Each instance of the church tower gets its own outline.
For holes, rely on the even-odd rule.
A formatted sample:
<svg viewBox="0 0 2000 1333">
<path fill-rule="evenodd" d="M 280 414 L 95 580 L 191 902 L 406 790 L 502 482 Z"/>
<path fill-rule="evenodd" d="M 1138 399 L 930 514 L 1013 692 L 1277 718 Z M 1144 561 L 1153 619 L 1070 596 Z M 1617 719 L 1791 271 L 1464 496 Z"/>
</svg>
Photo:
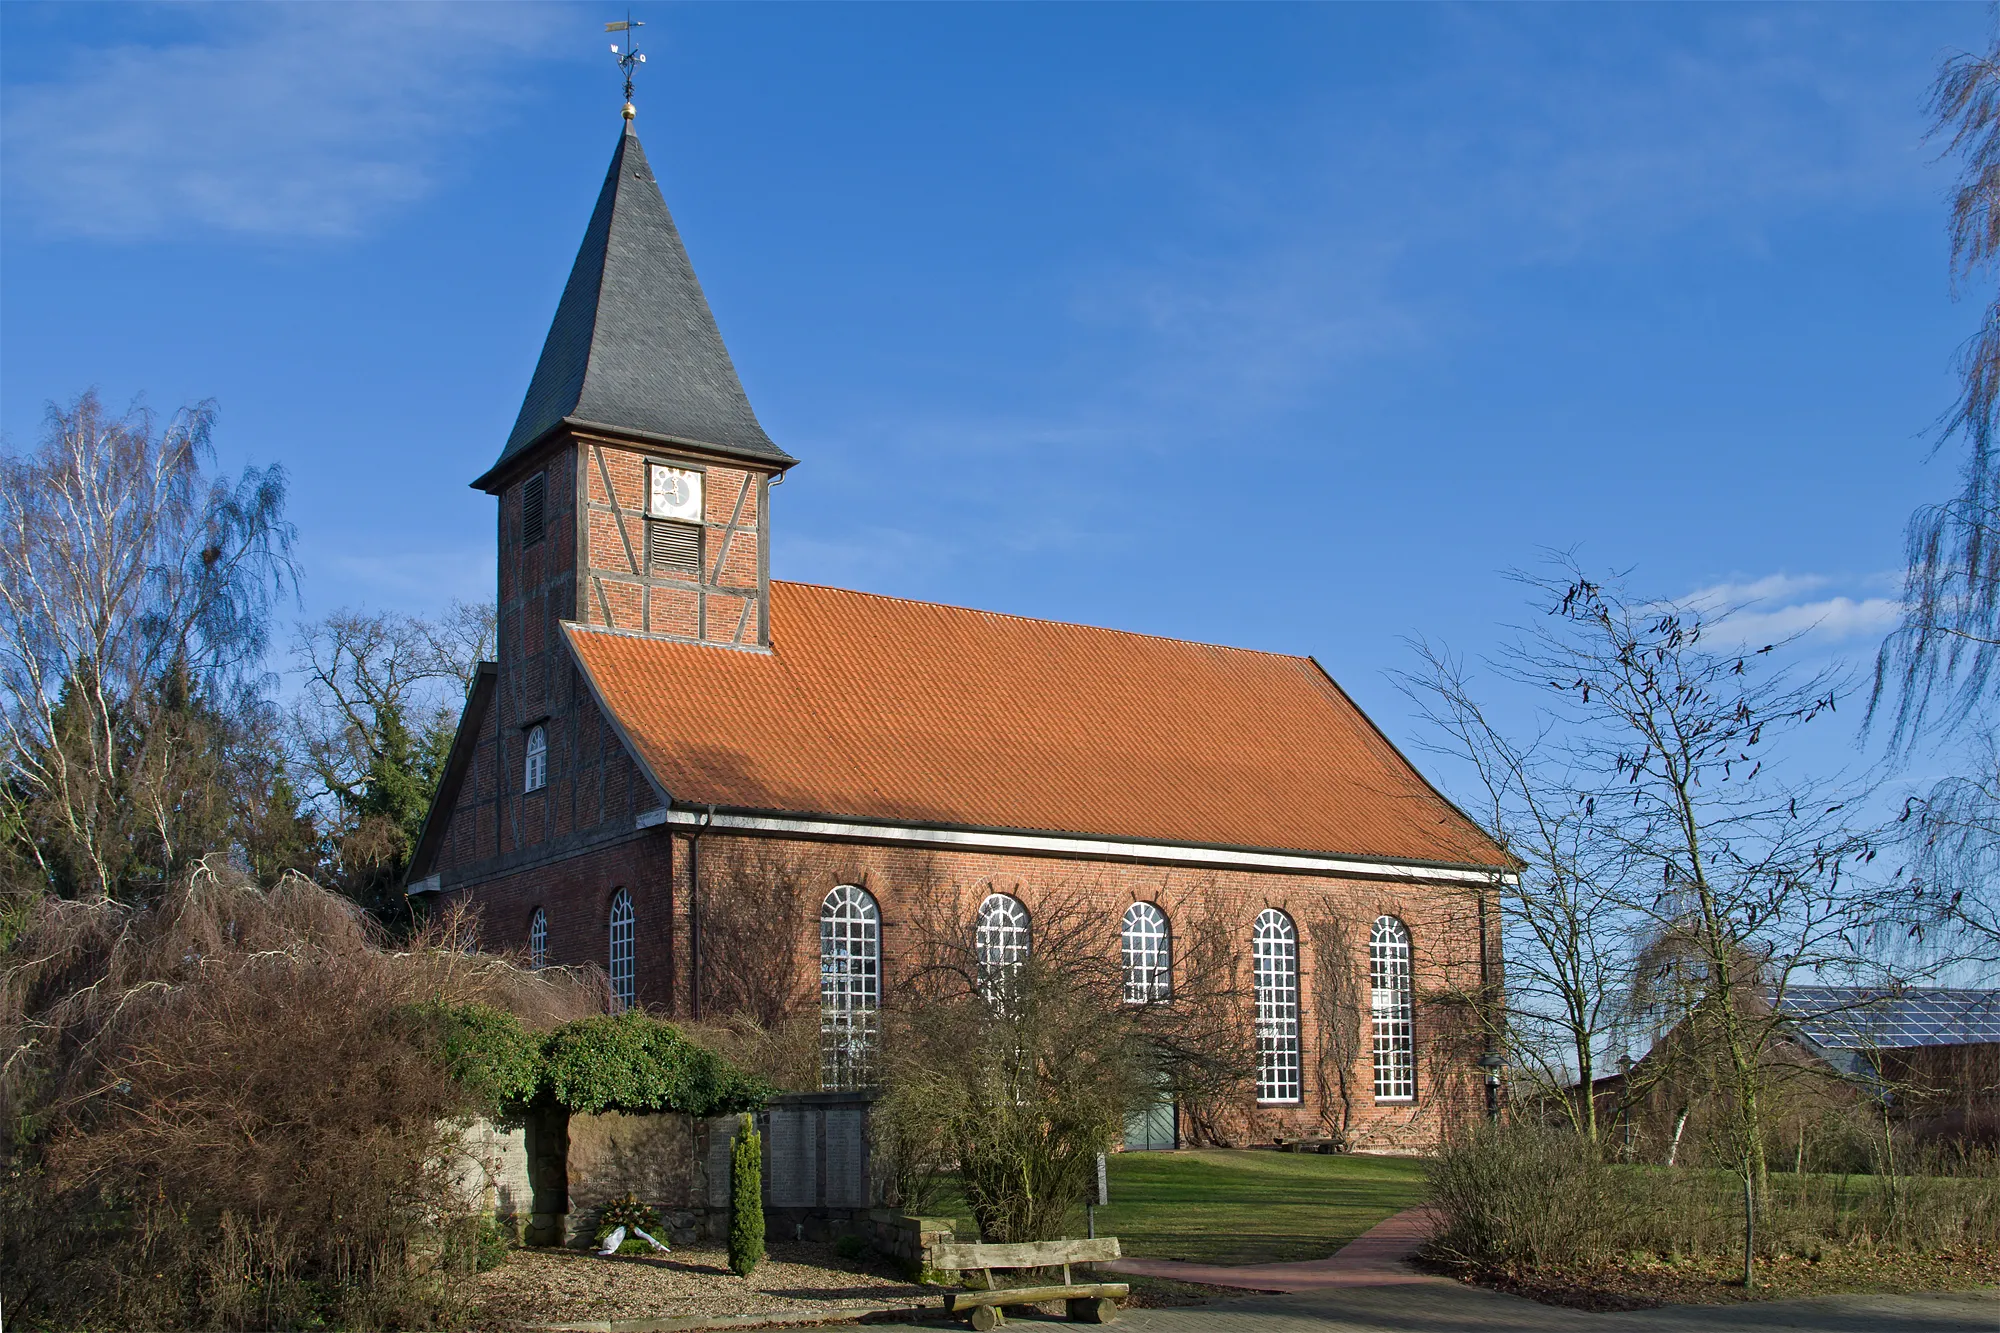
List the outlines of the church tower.
<svg viewBox="0 0 2000 1333">
<path fill-rule="evenodd" d="M 741 650 L 769 651 L 768 511 L 770 483 L 797 461 L 771 440 L 756 419 L 629 117 L 616 148 L 515 425 L 496 463 L 472 484 L 499 498 L 499 624 L 503 660 L 516 650 L 524 666 L 556 648 L 557 621 Z"/>
</svg>

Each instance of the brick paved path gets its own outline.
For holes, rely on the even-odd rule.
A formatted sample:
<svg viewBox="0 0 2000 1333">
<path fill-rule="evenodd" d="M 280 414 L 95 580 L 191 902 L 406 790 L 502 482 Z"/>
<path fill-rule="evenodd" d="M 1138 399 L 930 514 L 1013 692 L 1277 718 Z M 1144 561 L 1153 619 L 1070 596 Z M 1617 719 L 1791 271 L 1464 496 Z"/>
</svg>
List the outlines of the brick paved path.
<svg viewBox="0 0 2000 1333">
<path fill-rule="evenodd" d="M 1114 1327 L 1132 1333 L 1775 1333 L 2000 1333 L 2000 1291 L 1922 1296 L 1840 1296 L 1723 1306 L 1681 1306 L 1613 1314 L 1596 1314 L 1554 1307 L 1417 1272 L 1402 1262 L 1422 1239 L 1421 1209 L 1393 1216 L 1329 1259 L 1299 1263 L 1230 1267 L 1141 1259 L 1119 1261 L 1120 1271 L 1247 1288 L 1270 1293 L 1225 1300 L 1201 1307 L 1127 1311 Z M 1047 1318 L 1010 1318 L 1009 1327 L 1078 1328 Z M 870 1325 L 904 1329 L 957 1327 L 940 1318 L 920 1324 Z"/>
<path fill-rule="evenodd" d="M 1414 1285 L 1443 1281 L 1412 1269 L 1404 1261 L 1420 1247 L 1429 1230 L 1426 1209 L 1415 1208 L 1393 1215 L 1326 1259 L 1299 1262 L 1230 1266 L 1134 1257 L 1100 1266 L 1113 1271 L 1265 1292 L 1292 1293 L 1347 1287 Z"/>
</svg>

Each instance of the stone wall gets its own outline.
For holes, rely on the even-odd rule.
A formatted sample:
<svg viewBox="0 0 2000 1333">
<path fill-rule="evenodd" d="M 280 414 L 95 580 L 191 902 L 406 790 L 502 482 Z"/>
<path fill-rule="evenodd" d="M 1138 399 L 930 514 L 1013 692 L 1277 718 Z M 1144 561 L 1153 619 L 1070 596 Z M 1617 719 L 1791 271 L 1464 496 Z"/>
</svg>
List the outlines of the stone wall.
<svg viewBox="0 0 2000 1333">
<path fill-rule="evenodd" d="M 763 1182 L 768 1234 L 779 1239 L 821 1239 L 855 1229 L 877 1201 L 869 1150 L 869 1109 L 876 1095 L 872 1092 L 784 1093 L 756 1118 L 763 1145 Z M 739 1117 L 725 1117 L 709 1121 L 708 1172 L 711 1205 L 727 1210 L 730 1148 Z"/>
</svg>

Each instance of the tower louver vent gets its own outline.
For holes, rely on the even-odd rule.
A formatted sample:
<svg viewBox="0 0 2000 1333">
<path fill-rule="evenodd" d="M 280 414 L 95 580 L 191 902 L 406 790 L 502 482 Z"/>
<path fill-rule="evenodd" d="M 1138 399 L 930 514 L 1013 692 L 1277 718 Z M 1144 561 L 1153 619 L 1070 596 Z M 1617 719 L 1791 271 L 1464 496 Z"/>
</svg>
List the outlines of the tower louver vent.
<svg viewBox="0 0 2000 1333">
<path fill-rule="evenodd" d="M 546 473 L 536 473 L 524 482 L 522 496 L 522 546 L 532 545 L 543 539 L 545 526 Z"/>
<path fill-rule="evenodd" d="M 700 528 L 694 525 L 666 520 L 649 520 L 647 526 L 648 569 L 653 573 L 695 578 L 699 575 L 701 560 Z"/>
</svg>

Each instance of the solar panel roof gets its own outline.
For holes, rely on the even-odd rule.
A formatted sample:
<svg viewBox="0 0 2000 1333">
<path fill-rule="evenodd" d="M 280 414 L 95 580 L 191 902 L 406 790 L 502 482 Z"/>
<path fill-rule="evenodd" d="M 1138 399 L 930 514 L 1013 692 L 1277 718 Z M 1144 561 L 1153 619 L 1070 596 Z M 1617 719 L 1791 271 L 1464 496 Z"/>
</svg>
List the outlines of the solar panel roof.
<svg viewBox="0 0 2000 1333">
<path fill-rule="evenodd" d="M 1887 1049 L 2000 1042 L 2000 991 L 1967 989 L 1916 988 L 1894 991 L 1855 987 L 1795 986 L 1787 988 L 1778 1003 L 1779 1011 L 1792 1019 L 1800 1033 L 1816 1044 L 1831 1049 Z"/>
</svg>

